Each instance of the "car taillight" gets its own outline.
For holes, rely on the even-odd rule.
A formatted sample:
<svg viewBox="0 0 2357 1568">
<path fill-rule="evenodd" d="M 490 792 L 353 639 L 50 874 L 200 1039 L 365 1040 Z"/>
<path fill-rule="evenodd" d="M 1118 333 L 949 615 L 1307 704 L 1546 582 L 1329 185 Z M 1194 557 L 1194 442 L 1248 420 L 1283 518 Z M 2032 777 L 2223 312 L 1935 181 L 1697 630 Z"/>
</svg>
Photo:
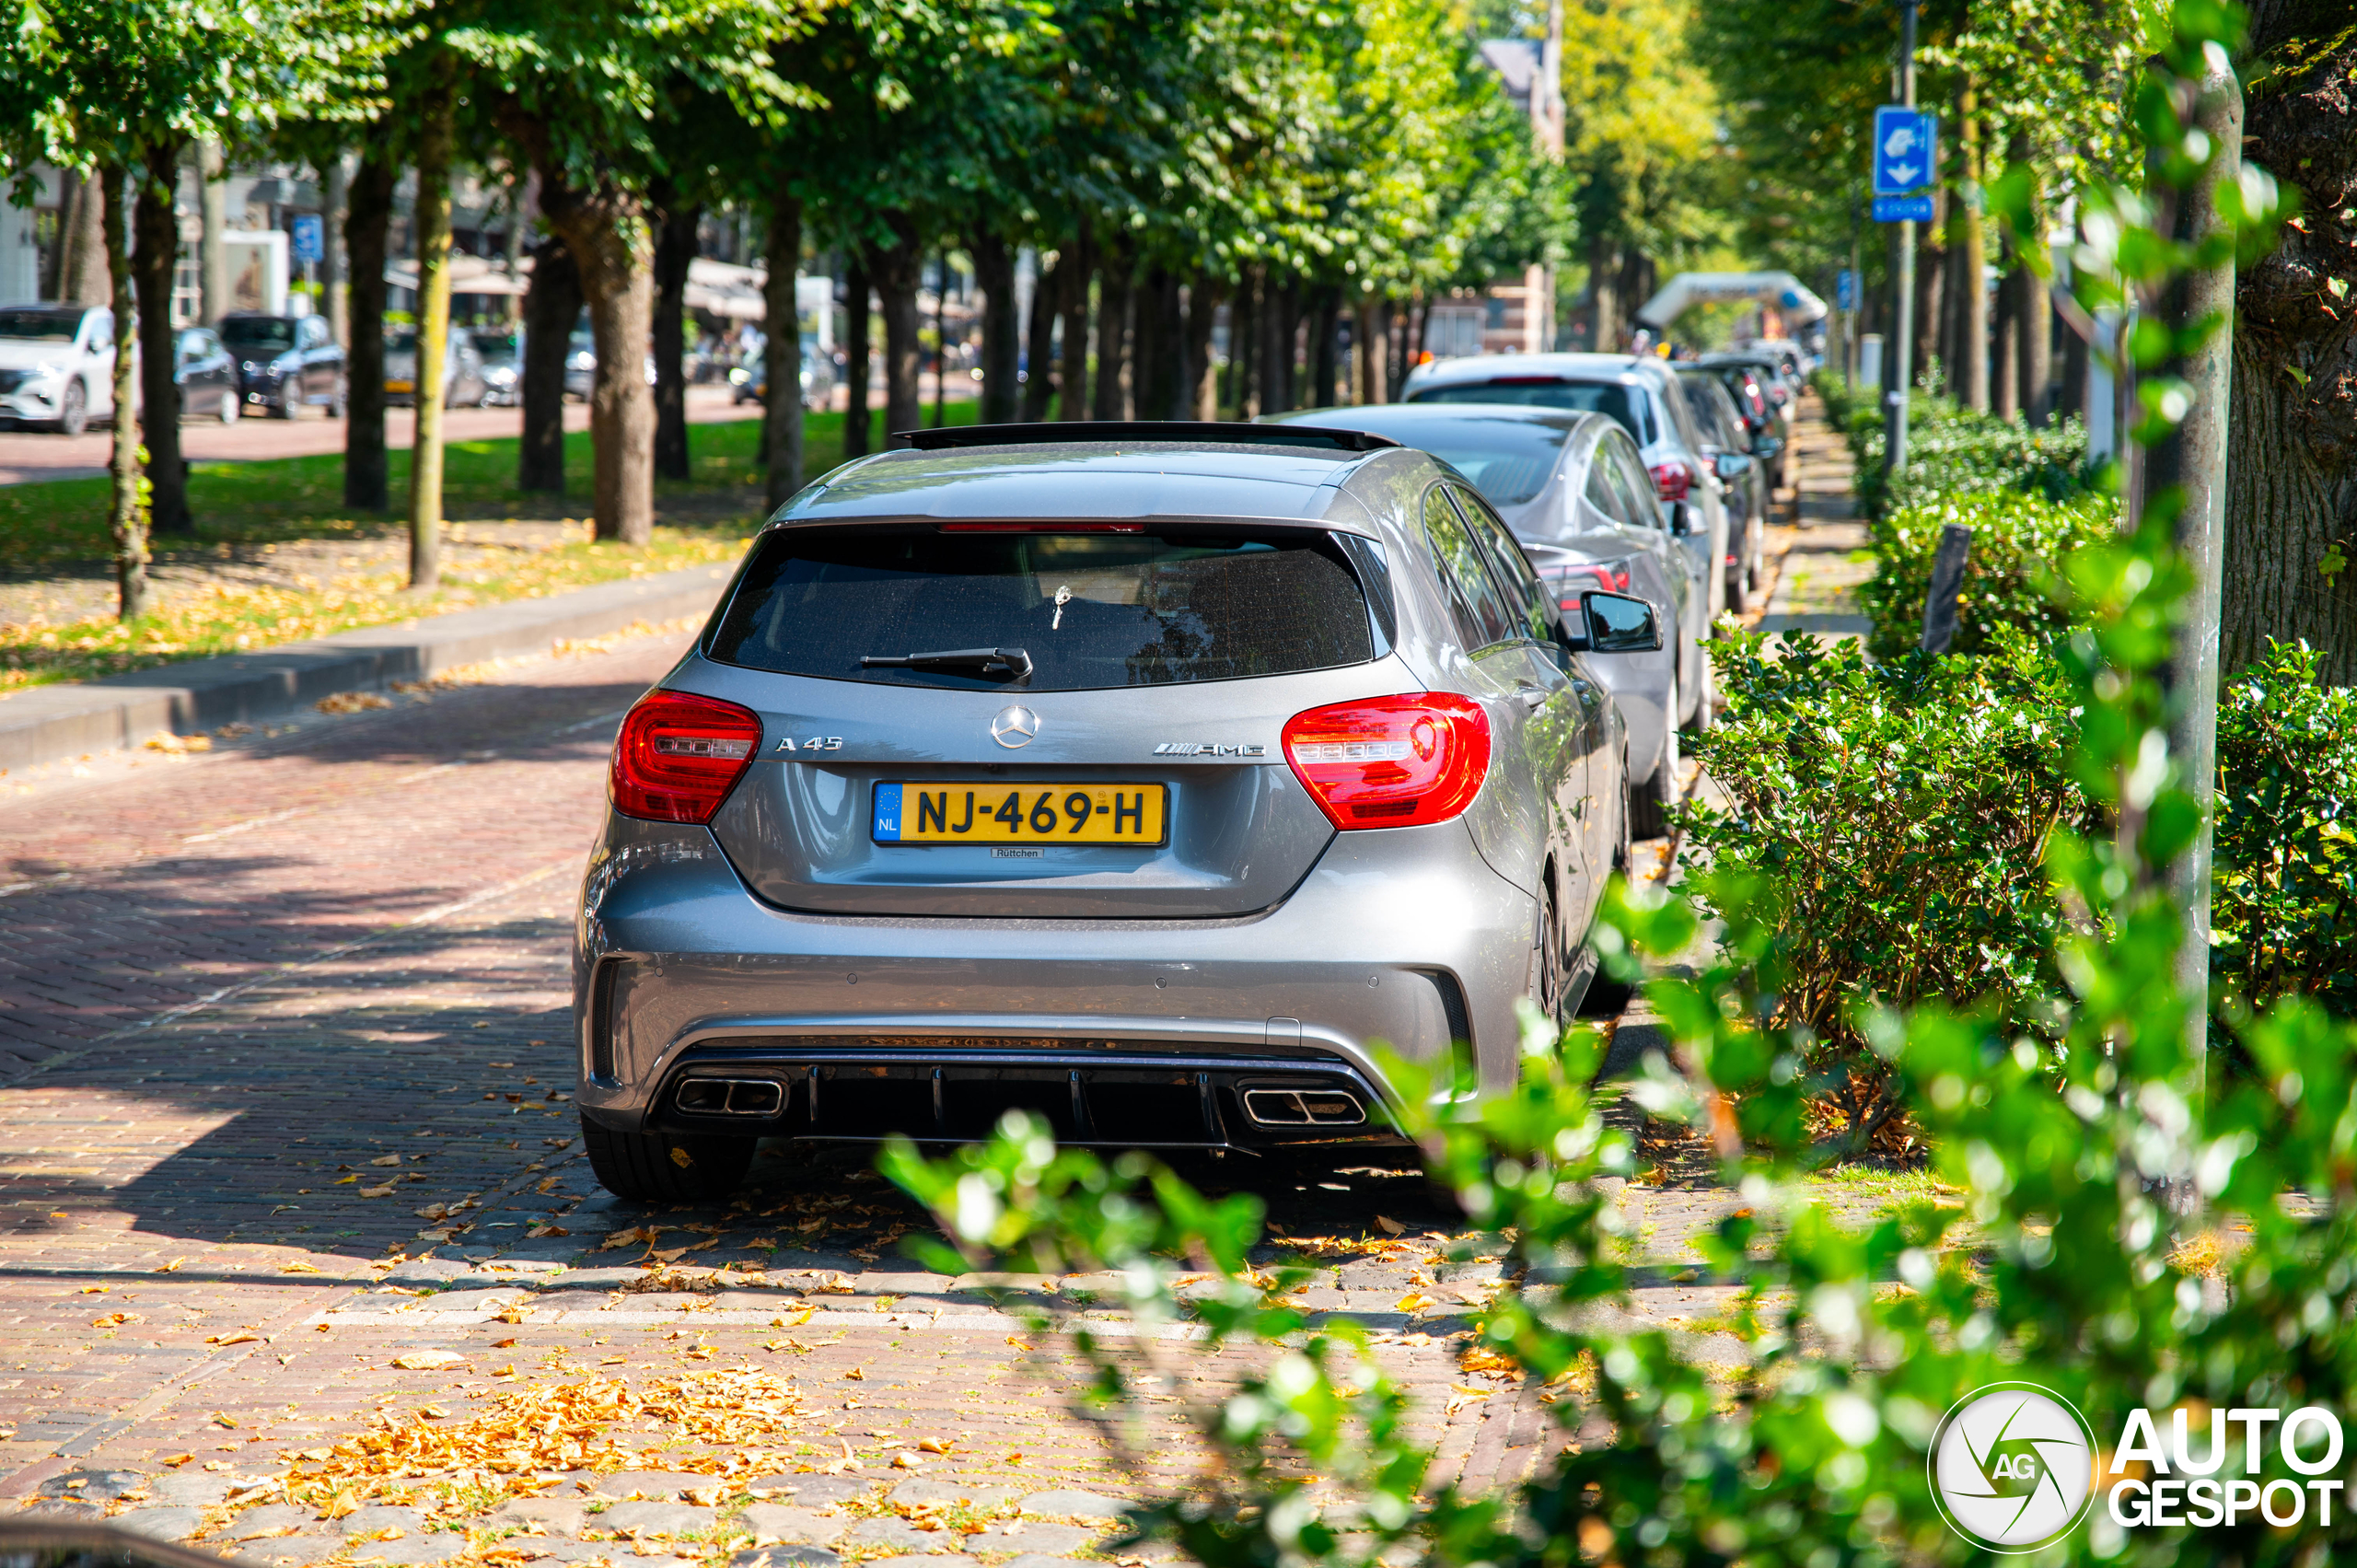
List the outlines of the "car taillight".
<svg viewBox="0 0 2357 1568">
<path fill-rule="evenodd" d="M 1295 715 L 1283 726 L 1283 742 L 1289 763 L 1312 797 L 1338 830 L 1421 825 L 1445 821 L 1461 813 L 1477 795 L 1486 775 L 1491 749 L 1489 719 L 1477 703 L 1457 693 L 1428 692 L 1366 699 L 1318 708 Z"/>
<path fill-rule="evenodd" d="M 1549 568 L 1543 575 L 1557 585 L 1560 606 L 1563 610 L 1577 610 L 1580 594 L 1598 589 L 1623 594 L 1630 592 L 1631 577 L 1629 563 L 1625 560 L 1596 563 L 1576 563 Z"/>
<path fill-rule="evenodd" d="M 616 743 L 611 765 L 610 796 L 615 808 L 625 816 L 654 820 L 701 824 L 709 822 L 752 760 L 761 738 L 761 722 L 751 711 L 735 703 L 682 692 L 657 691 L 644 698 L 625 715 Z"/>
<path fill-rule="evenodd" d="M 1666 504 L 1686 500 L 1695 479 L 1694 470 L 1682 459 L 1653 466 L 1649 470 L 1656 485 L 1659 499 Z"/>
</svg>

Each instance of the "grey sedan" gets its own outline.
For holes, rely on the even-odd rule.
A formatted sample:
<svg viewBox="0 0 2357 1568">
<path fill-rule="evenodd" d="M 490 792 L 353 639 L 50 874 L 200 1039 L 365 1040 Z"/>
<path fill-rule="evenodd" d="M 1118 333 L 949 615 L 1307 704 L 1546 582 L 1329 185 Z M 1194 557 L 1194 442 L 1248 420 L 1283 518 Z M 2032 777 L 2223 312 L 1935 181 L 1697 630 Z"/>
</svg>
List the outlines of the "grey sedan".
<svg viewBox="0 0 2357 1568">
<path fill-rule="evenodd" d="M 647 1201 L 717 1194 L 740 1179 L 758 1138 L 971 1140 L 1022 1106 L 1071 1143 L 1187 1150 L 1326 1150 L 1399 1144 L 1381 1047 L 1501 1088 L 1518 1074 L 1518 1000 L 1562 1016 L 1580 1003 L 1595 971 L 1587 935 L 1608 877 L 1626 864 L 1625 730 L 1598 668 L 1659 649 L 1660 625 L 1644 600 L 1598 589 L 1563 603 L 1473 486 L 1433 458 L 1360 432 L 1225 425 L 1105 424 L 929 430 L 812 484 L 771 519 L 694 647 L 622 720 L 576 923 L 577 1101 L 593 1170 L 617 1194 Z"/>
<path fill-rule="evenodd" d="M 1633 594 L 1655 605 L 1668 633 L 1664 650 L 1598 661 L 1598 669 L 1628 724 L 1631 831 L 1640 840 L 1666 834 L 1667 807 L 1678 798 L 1680 729 L 1706 723 L 1710 591 L 1706 563 L 1681 541 L 1701 523 L 1689 503 L 1661 503 L 1633 442 L 1610 416 L 1525 405 L 1430 402 L 1318 410 L 1278 418 L 1368 431 L 1430 453 L 1458 470 L 1498 510 L 1567 611 L 1582 591 L 1597 588 Z"/>
</svg>

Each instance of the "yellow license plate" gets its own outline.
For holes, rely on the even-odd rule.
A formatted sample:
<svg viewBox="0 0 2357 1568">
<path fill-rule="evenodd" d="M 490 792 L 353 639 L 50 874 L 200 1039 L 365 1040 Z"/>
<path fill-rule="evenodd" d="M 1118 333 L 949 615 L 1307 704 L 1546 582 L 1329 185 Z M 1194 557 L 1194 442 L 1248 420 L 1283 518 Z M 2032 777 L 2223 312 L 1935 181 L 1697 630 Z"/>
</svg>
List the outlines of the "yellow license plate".
<svg viewBox="0 0 2357 1568">
<path fill-rule="evenodd" d="M 385 384 L 385 389 L 391 393 L 408 393 L 413 391 L 413 382 L 407 380 L 388 380 Z"/>
<path fill-rule="evenodd" d="M 1167 841 L 1167 785 L 1149 784 L 1047 784 L 881 782 L 876 785 L 872 837 L 878 843 L 1102 844 L 1159 845 Z"/>
</svg>

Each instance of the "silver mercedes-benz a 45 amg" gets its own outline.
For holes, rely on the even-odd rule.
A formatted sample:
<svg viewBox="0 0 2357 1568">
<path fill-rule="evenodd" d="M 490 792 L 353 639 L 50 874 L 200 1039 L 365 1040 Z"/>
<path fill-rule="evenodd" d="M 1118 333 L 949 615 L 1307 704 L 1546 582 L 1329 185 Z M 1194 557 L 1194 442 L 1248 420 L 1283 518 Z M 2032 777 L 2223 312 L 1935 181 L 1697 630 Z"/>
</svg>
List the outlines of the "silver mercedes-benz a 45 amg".
<svg viewBox="0 0 2357 1568">
<path fill-rule="evenodd" d="M 610 1191 L 637 1199 L 713 1196 L 741 1178 L 759 1138 L 971 1140 L 1022 1106 L 1079 1144 L 1243 1151 L 1398 1141 L 1377 1046 L 1422 1061 L 1457 1051 L 1493 1087 L 1515 1074 L 1518 997 L 1560 1016 L 1579 1003 L 1594 970 L 1585 938 L 1607 878 L 1626 858 L 1624 726 L 1589 661 L 1661 645 L 1648 604 L 1598 590 L 1566 613 L 1480 494 L 1451 467 L 1374 435 L 1293 426 L 1089 424 L 946 430 L 838 470 L 803 492 L 764 528 L 696 645 L 621 724 L 607 814 L 582 890 L 575 959 L 580 1111 L 592 1166 Z"/>
</svg>

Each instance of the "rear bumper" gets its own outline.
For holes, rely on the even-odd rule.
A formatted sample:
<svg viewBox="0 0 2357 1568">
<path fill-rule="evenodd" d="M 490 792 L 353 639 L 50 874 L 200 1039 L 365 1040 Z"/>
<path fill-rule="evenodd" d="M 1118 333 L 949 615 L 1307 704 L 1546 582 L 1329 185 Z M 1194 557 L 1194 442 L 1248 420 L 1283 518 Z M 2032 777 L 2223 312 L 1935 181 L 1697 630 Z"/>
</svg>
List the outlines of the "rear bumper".
<svg viewBox="0 0 2357 1568">
<path fill-rule="evenodd" d="M 1062 1144 L 1171 1149 L 1268 1149 L 1399 1143 L 1377 1087 L 1357 1070 L 1314 1051 L 1286 1056 L 1173 1050 L 1093 1048 L 1091 1041 L 1035 1040 L 993 1050 L 957 1037 L 809 1035 L 714 1039 L 683 1050 L 656 1093 L 644 1124 L 666 1130 L 870 1144 L 898 1132 L 923 1140 L 967 1142 L 987 1138 L 1003 1115 L 1018 1106 L 1046 1117 Z"/>
<path fill-rule="evenodd" d="M 706 830 L 610 818 L 585 885 L 576 944 L 575 1014 L 582 1111 L 610 1127 L 688 1126 L 677 1096 L 686 1079 L 758 1066 L 781 1086 L 762 1131 L 809 1136 L 870 1136 L 809 1121 L 812 1077 L 822 1121 L 836 1079 L 942 1081 L 946 1088 L 1018 1072 L 1118 1085 L 1107 1073 L 1201 1074 L 1224 1109 L 1270 1073 L 1359 1095 L 1370 1134 L 1392 1091 L 1378 1063 L 1378 1046 L 1420 1062 L 1444 1057 L 1452 1040 L 1469 1040 L 1484 1082 L 1511 1084 L 1517 1066 L 1515 998 L 1528 992 L 1536 902 L 1487 868 L 1463 823 L 1342 835 L 1279 906 L 1250 917 L 1188 921 L 871 918 L 793 914 L 753 898 Z M 1191 1146 L 1208 1138 L 1196 1084 L 1169 1139 L 1120 1139 Z M 930 1101 L 901 1101 L 923 1124 L 896 1130 L 931 1134 Z M 1213 1143 L 1250 1144 L 1232 1121 Z"/>
</svg>

